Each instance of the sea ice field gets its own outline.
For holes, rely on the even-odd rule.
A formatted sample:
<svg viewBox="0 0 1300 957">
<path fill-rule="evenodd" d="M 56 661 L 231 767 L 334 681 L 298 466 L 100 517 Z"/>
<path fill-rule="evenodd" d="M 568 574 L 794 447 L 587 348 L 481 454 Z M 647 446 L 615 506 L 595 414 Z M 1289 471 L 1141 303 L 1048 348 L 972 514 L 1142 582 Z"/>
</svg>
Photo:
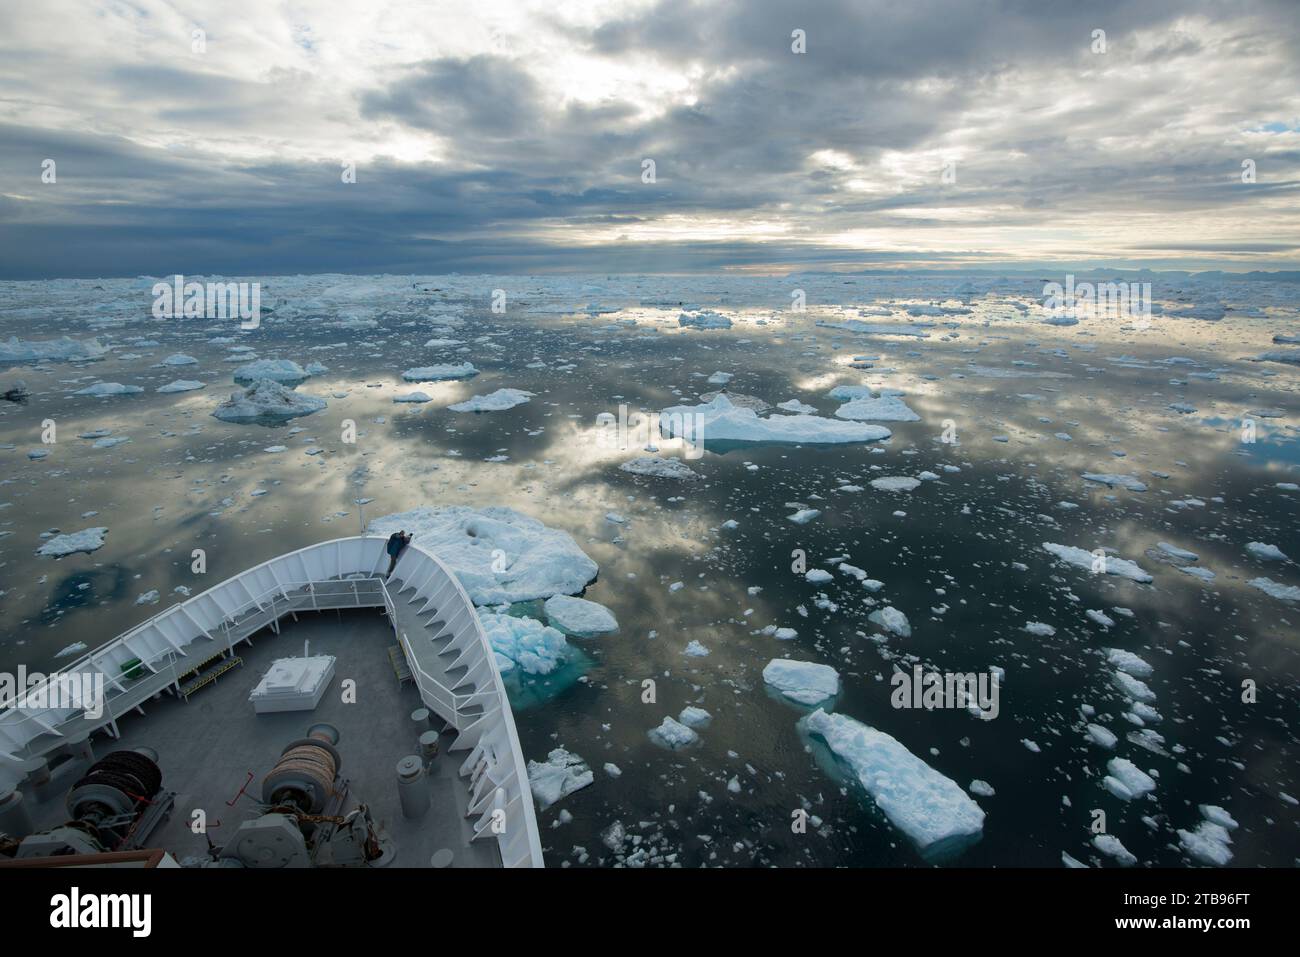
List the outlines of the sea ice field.
<svg viewBox="0 0 1300 957">
<path fill-rule="evenodd" d="M 1253 276 L 1154 274 L 1151 316 L 1063 315 L 1042 305 L 1043 275 L 810 273 L 787 276 L 248 276 L 261 285 L 261 322 L 151 317 L 153 279 L 0 282 L 0 391 L 17 390 L 0 408 L 0 668 L 52 670 L 179 600 L 265 559 L 329 538 L 406 528 L 451 564 L 477 605 L 513 703 L 549 866 L 1295 866 L 1300 856 L 1300 284 Z M 998 709 L 895 707 L 893 683 L 916 670 L 996 676 Z"/>
</svg>

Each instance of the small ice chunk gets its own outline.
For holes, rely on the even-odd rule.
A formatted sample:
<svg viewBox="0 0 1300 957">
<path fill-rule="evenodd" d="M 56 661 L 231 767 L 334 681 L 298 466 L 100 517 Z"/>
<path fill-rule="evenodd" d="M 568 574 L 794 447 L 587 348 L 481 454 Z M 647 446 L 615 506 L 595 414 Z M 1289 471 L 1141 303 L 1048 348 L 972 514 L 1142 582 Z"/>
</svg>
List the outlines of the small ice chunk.
<svg viewBox="0 0 1300 957">
<path fill-rule="evenodd" d="M 1114 648 L 1106 649 L 1108 662 L 1114 667 L 1137 678 L 1146 678 L 1151 676 L 1153 670 L 1150 664 L 1137 655 L 1124 649 Z"/>
<path fill-rule="evenodd" d="M 670 749 L 675 750 L 687 747 L 699 741 L 699 735 L 693 730 L 667 715 L 661 724 L 650 731 L 649 735 L 654 742 Z"/>
<path fill-rule="evenodd" d="M 544 810 L 562 798 L 594 782 L 594 774 L 581 758 L 560 747 L 551 751 L 546 762 L 529 761 L 527 767 L 530 786 L 540 810 Z"/>
<path fill-rule="evenodd" d="M 678 721 L 689 728 L 695 729 L 707 727 L 713 717 L 707 710 L 694 706 L 686 706 L 679 714 Z"/>
<path fill-rule="evenodd" d="M 1126 801 L 1141 797 L 1155 790 L 1156 782 L 1152 777 L 1125 758 L 1115 757 L 1108 762 L 1107 768 L 1110 773 L 1103 781 L 1104 786 L 1113 794 Z"/>
<path fill-rule="evenodd" d="M 1156 700 L 1156 696 L 1144 682 L 1122 671 L 1116 671 L 1112 677 L 1113 684 L 1123 693 L 1132 700 L 1148 704 Z"/>
<path fill-rule="evenodd" d="M 1210 820 L 1200 822 L 1195 831 L 1178 830 L 1179 842 L 1184 851 L 1194 860 L 1200 863 L 1212 866 L 1226 866 L 1234 856 L 1228 846 L 1231 840 L 1227 830 L 1222 826 Z"/>
<path fill-rule="evenodd" d="M 1249 542 L 1245 547 L 1247 552 L 1256 559 L 1266 561 L 1288 561 L 1287 556 L 1275 545 L 1256 542 Z"/>
<path fill-rule="evenodd" d="M 921 483 L 919 479 L 903 476 L 891 476 L 873 479 L 869 483 L 874 489 L 891 492 L 909 492 L 918 487 Z"/>
<path fill-rule="evenodd" d="M 884 606 L 868 614 L 868 620 L 895 635 L 906 638 L 911 636 L 911 627 L 906 615 L 898 609 L 891 606 Z"/>
<path fill-rule="evenodd" d="M 1113 858 L 1124 867 L 1132 866 L 1137 863 L 1137 858 L 1125 848 L 1118 838 L 1108 834 L 1098 834 L 1093 837 L 1092 843 L 1101 852 Z"/>
<path fill-rule="evenodd" d="M 1114 733 L 1099 725 L 1090 723 L 1086 727 L 1085 732 L 1088 738 L 1093 742 L 1107 749 L 1114 749 L 1118 739 Z"/>
</svg>

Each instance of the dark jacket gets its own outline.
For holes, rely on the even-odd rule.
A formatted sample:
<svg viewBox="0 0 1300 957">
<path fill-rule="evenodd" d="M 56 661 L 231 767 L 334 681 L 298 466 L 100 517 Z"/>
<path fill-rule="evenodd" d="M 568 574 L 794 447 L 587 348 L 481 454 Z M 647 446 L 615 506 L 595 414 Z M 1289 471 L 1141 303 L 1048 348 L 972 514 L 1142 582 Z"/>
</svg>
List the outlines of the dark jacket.
<svg viewBox="0 0 1300 957">
<path fill-rule="evenodd" d="M 394 556 L 398 555 L 406 543 L 406 540 L 398 531 L 389 536 L 386 547 L 387 554 Z"/>
</svg>

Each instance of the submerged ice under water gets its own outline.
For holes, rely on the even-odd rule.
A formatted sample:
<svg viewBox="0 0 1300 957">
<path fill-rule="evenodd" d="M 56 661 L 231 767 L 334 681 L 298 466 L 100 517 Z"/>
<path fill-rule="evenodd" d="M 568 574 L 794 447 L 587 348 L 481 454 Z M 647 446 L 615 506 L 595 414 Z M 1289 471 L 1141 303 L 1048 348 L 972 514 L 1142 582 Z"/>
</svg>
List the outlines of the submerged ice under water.
<svg viewBox="0 0 1300 957">
<path fill-rule="evenodd" d="M 506 674 L 526 757 L 543 764 L 558 747 L 590 769 L 592 780 L 539 813 L 548 864 L 873 866 L 955 861 L 963 865 L 1293 865 L 1300 856 L 1297 744 L 1300 617 L 1300 406 L 1291 338 L 1299 328 L 1295 284 L 1217 278 L 1154 283 L 1160 309 L 1147 321 L 1103 316 L 1061 326 L 1040 305 L 1041 279 L 811 275 L 786 278 L 264 277 L 260 328 L 219 320 L 152 320 L 149 279 L 0 283 L 0 392 L 22 379 L 30 397 L 0 406 L 0 600 L 5 608 L 0 669 L 57 667 L 59 652 L 99 644 L 176 600 L 272 556 L 420 506 L 510 507 L 570 536 L 600 570 L 581 596 L 610 610 L 618 631 L 556 640 L 553 634 L 496 620 L 504 642 L 538 657 Z M 720 385 L 733 408 L 804 420 L 766 428 L 760 445 L 731 434 L 686 457 L 677 439 L 637 433 L 621 448 L 596 417 L 712 407 Z M 891 677 L 923 670 L 999 674 L 999 713 L 893 708 Z M 211 413 L 241 389 L 233 375 L 257 362 L 303 372 L 299 417 L 223 422 Z M 768 662 L 784 658 L 830 666 L 840 677 L 828 721 L 763 682 Z M 543 595 L 484 592 L 490 611 L 547 621 Z M 1219 322 L 1188 318 L 1204 302 L 1225 306 Z M 460 378 L 407 372 L 470 366 L 478 375 Z M 792 288 L 806 291 L 808 312 L 790 312 Z M 174 390 L 176 356 L 185 357 L 186 391 Z M 194 548 L 205 550 L 207 574 L 191 573 Z M 688 466 L 619 468 L 639 458 Z M 490 311 L 493 289 L 506 290 L 506 312 Z M 1096 809 L 1106 813 L 1106 835 L 1093 834 Z M 888 754 L 857 747 L 889 739 Z"/>
</svg>

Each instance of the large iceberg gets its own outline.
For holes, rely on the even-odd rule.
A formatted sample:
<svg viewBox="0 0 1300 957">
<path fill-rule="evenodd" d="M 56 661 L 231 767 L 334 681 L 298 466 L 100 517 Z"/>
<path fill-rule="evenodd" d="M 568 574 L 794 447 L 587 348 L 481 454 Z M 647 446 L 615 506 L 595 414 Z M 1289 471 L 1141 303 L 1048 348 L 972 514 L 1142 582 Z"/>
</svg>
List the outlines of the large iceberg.
<svg viewBox="0 0 1300 957">
<path fill-rule="evenodd" d="M 659 414 L 660 433 L 670 437 L 680 437 L 692 443 L 707 442 L 765 442 L 811 444 L 868 442 L 890 437 L 890 431 L 884 427 L 842 421 L 811 415 L 774 415 L 761 419 L 754 410 L 735 406 L 725 394 L 719 394 L 710 402 L 696 406 L 678 406 L 665 409 Z"/>
<path fill-rule="evenodd" d="M 836 756 L 847 764 L 893 825 L 909 837 L 923 854 L 930 858 L 947 856 L 975 842 L 981 836 L 985 813 L 956 782 L 933 769 L 893 737 L 846 716 L 828 713 L 819 709 L 804 719 L 805 729 L 823 739 Z"/>
<path fill-rule="evenodd" d="M 326 400 L 314 396 L 298 393 L 276 382 L 269 380 L 258 380 L 241 392 L 233 393 L 213 411 L 212 415 L 220 420 L 233 423 L 282 420 L 312 414 L 327 407 Z"/>
<path fill-rule="evenodd" d="M 428 549 L 451 569 L 476 605 L 511 603 L 579 592 L 596 576 L 599 567 L 585 554 L 568 533 L 545 526 L 542 522 L 507 507 L 472 508 L 467 506 L 421 507 L 373 519 L 368 526 L 369 533 L 387 535 L 403 529 L 413 534 L 415 543 Z"/>
</svg>

